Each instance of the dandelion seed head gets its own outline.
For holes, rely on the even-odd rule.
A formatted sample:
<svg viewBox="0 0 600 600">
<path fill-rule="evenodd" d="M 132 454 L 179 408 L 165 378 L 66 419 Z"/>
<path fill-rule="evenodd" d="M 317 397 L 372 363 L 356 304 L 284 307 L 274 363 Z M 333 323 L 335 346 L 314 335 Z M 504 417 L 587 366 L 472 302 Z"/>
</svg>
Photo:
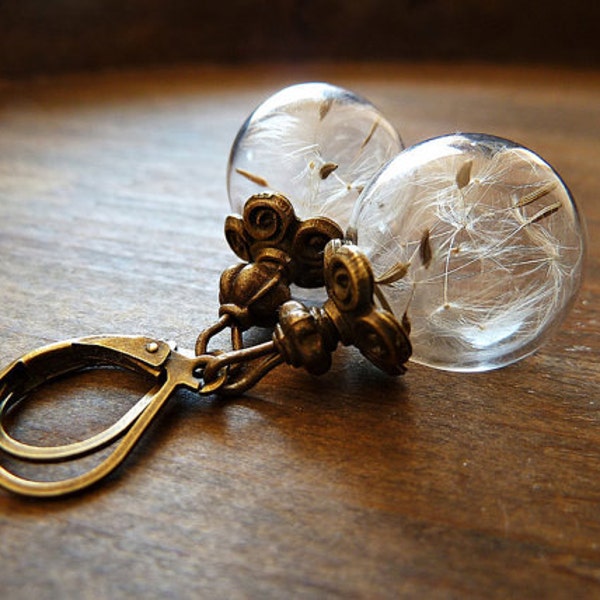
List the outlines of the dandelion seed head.
<svg viewBox="0 0 600 600">
<path fill-rule="evenodd" d="M 348 91 L 325 83 L 308 83 L 288 87 L 270 97 L 249 116 L 236 137 L 230 155 L 227 176 L 228 193 L 231 207 L 234 212 L 241 213 L 245 202 L 252 195 L 262 191 L 273 191 L 281 193 L 291 201 L 299 218 L 326 216 L 337 222 L 343 230 L 347 226 L 354 204 L 362 189 L 383 164 L 395 156 L 402 148 L 400 137 L 394 128 L 372 104 Z M 251 173 L 253 177 L 244 177 L 242 173 Z"/>
<path fill-rule="evenodd" d="M 584 248 L 581 220 L 568 189 L 552 168 L 536 154 L 507 140 L 478 134 L 457 134 L 429 140 L 402 152 L 367 186 L 356 204 L 350 225 L 356 243 L 371 261 L 376 279 L 397 264 L 410 265 L 403 280 L 381 283 L 379 289 L 399 319 L 406 311 L 412 324 L 413 360 L 446 370 L 479 371 L 507 365 L 532 353 L 562 321 L 580 285 Z M 427 263 L 422 262 L 424 231 L 428 241 Z"/>
</svg>

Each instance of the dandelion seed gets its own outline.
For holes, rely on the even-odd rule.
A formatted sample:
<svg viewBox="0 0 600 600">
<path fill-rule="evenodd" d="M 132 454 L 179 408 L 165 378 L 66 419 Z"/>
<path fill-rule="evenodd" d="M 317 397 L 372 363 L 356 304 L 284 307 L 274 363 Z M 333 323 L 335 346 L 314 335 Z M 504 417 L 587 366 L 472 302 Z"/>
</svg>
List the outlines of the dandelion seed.
<svg viewBox="0 0 600 600">
<path fill-rule="evenodd" d="M 410 334 L 412 328 L 410 319 L 409 319 L 407 311 L 405 311 L 402 317 L 401 323 L 403 328 L 407 334 Z"/>
<path fill-rule="evenodd" d="M 328 163 L 323 164 L 320 169 L 319 172 L 320 177 L 323 181 L 325 179 L 339 167 L 339 165 L 335 163 L 331 162 L 326 162 Z"/>
<path fill-rule="evenodd" d="M 265 187 L 269 187 L 267 180 L 262 177 L 249 172 L 245 170 L 240 168 L 236 168 L 235 171 L 239 174 L 255 184 Z"/>
<path fill-rule="evenodd" d="M 329 97 L 320 104 L 319 111 L 319 117 L 322 122 L 330 111 L 334 101 L 333 97 Z"/>
<path fill-rule="evenodd" d="M 536 223 L 549 216 L 559 210 L 562 206 L 561 202 L 557 200 L 557 202 L 551 205 L 547 206 L 539 211 L 529 219 L 528 218 L 527 225 L 531 224 Z"/>
<path fill-rule="evenodd" d="M 373 124 L 367 136 L 361 145 L 361 150 L 370 142 L 375 132 L 379 126 L 379 119 L 376 119 Z"/>
<path fill-rule="evenodd" d="M 380 276 L 375 279 L 375 284 L 386 285 L 391 284 L 404 278 L 406 275 L 410 266 L 410 263 L 406 263 L 398 262 Z"/>
<path fill-rule="evenodd" d="M 374 289 L 374 293 L 376 297 L 383 309 L 393 314 L 394 311 L 383 292 L 380 286 L 375 285 Z"/>
<path fill-rule="evenodd" d="M 517 208 L 525 206 L 543 197 L 553 191 L 557 187 L 557 183 L 554 181 L 549 181 L 544 184 L 540 187 L 527 194 L 518 200 L 518 201 L 513 207 Z"/>
<path fill-rule="evenodd" d="M 432 260 L 433 254 L 430 242 L 430 233 L 429 229 L 425 229 L 422 234 L 419 246 L 419 253 L 421 261 L 426 269 L 430 266 Z"/>
<path fill-rule="evenodd" d="M 471 178 L 471 173 L 473 164 L 473 160 L 471 159 L 466 161 L 465 161 L 457 173 L 456 178 L 456 182 L 458 189 L 462 189 L 467 186 L 470 182 Z"/>
</svg>

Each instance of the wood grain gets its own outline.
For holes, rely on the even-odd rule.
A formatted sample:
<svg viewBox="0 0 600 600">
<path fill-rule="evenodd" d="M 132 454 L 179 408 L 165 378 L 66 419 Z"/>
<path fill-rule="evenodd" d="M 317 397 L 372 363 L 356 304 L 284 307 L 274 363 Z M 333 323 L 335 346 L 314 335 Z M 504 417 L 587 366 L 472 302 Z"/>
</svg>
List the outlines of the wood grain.
<svg viewBox="0 0 600 600">
<path fill-rule="evenodd" d="M 355 351 L 339 350 L 331 372 L 318 379 L 287 367 L 279 368 L 247 396 L 226 401 L 181 393 L 117 474 L 88 493 L 57 501 L 28 501 L 0 492 L 0 585 L 5 598 L 331 598 L 508 598 L 600 598 L 600 399 L 599 394 L 600 196 L 600 73 L 468 66 L 348 65 L 279 67 L 171 69 L 72 76 L 3 86 L 0 106 L 0 364 L 49 341 L 103 332 L 152 334 L 191 347 L 198 331 L 216 318 L 218 274 L 235 259 L 221 237 L 227 207 L 224 174 L 229 147 L 241 122 L 255 105 L 278 88 L 297 80 L 326 80 L 349 87 L 372 99 L 401 131 L 407 144 L 450 131 L 484 131 L 517 140 L 543 155 L 565 177 L 588 221 L 589 255 L 585 285 L 565 325 L 538 354 L 507 369 L 480 375 L 448 374 L 413 365 L 402 380 L 389 379 L 369 367 Z M 114 418 L 143 389 L 143 382 L 96 372 L 56 384 L 13 423 L 22 436 L 45 443 L 82 436 Z"/>
</svg>

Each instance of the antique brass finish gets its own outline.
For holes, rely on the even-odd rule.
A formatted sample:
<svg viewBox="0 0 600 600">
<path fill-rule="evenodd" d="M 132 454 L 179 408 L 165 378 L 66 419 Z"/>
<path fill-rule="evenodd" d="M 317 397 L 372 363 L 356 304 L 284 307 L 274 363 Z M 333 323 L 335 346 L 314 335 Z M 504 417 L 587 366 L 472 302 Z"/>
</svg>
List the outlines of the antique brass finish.
<svg viewBox="0 0 600 600">
<path fill-rule="evenodd" d="M 308 308 L 298 302 L 292 301 L 285 303 L 281 309 L 278 323 L 274 332 L 274 340 L 283 359 L 292 366 L 305 368 L 313 374 L 321 374 L 327 371 L 331 364 L 331 354 L 339 343 L 356 346 L 365 357 L 382 370 L 391 375 L 399 375 L 406 371 L 404 364 L 410 357 L 411 347 L 405 326 L 401 325 L 389 311 L 374 306 L 374 279 L 369 262 L 357 247 L 334 239 L 325 247 L 324 274 L 328 297 L 323 307 Z"/>
<path fill-rule="evenodd" d="M 312 218 L 302 221 L 297 218 L 290 202 L 283 195 L 275 193 L 261 193 L 253 196 L 246 202 L 242 218 L 231 215 L 226 218 L 225 227 L 225 236 L 232 250 L 244 261 L 258 263 L 265 261 L 278 264 L 285 274 L 287 283 L 309 288 L 321 287 L 324 283 L 322 264 L 324 248 L 330 240 L 343 238 L 343 233 L 336 223 L 325 217 Z"/>
<path fill-rule="evenodd" d="M 277 319 L 277 308 L 292 297 L 285 275 L 285 270 L 278 261 L 263 259 L 258 262 L 244 264 L 240 263 L 225 270 L 220 278 L 220 291 L 219 300 L 221 305 L 219 311 L 220 316 L 228 315 L 235 324 L 245 331 L 252 326 L 266 327 L 273 326 Z"/>
<path fill-rule="evenodd" d="M 246 262 L 230 267 L 223 272 L 220 282 L 220 320 L 216 325 L 201 333 L 196 342 L 195 350 L 198 355 L 205 354 L 211 337 L 227 327 L 231 328 L 234 349 L 241 347 L 241 332 L 253 326 L 272 327 L 277 323 L 279 307 L 291 298 L 290 285 L 295 284 L 301 287 L 312 288 L 324 286 L 323 263 L 324 248 L 330 240 L 342 238 L 343 234 L 337 224 L 325 217 L 312 218 L 304 221 L 298 219 L 289 200 L 279 193 L 266 192 L 254 195 L 247 200 L 242 216 L 229 215 L 225 222 L 225 236 L 230 246 L 237 256 Z"/>
<path fill-rule="evenodd" d="M 225 270 L 221 278 L 219 320 L 198 335 L 195 352 L 178 351 L 171 345 L 151 338 L 123 336 L 100 336 L 76 339 L 51 345 L 34 351 L 18 359 L 0 373 L 0 449 L 7 455 L 28 463 L 52 463 L 70 461 L 95 452 L 114 443 L 114 448 L 98 465 L 80 475 L 57 481 L 37 481 L 24 478 L 0 465 L 0 485 L 14 492 L 34 496 L 55 496 L 74 492 L 94 484 L 120 465 L 174 391 L 183 387 L 200 394 L 237 395 L 252 387 L 270 370 L 284 362 L 318 375 L 326 372 L 331 364 L 331 355 L 339 343 L 355 346 L 376 366 L 393 375 L 402 374 L 411 351 L 406 324 L 400 324 L 390 312 L 374 305 L 375 282 L 369 262 L 355 246 L 342 242 L 338 226 L 326 219 L 297 220 L 288 200 L 277 194 L 261 194 L 251 198 L 246 205 L 243 217 L 228 217 L 225 228 L 228 241 L 241 259 L 250 261 Z M 30 446 L 12 437 L 6 426 L 7 416 L 27 399 L 28 395 L 48 382 L 77 371 L 108 366 L 121 368 L 155 378 L 155 386 L 109 428 L 81 442 L 51 447 Z M 322 307 L 308 307 L 290 298 L 290 283 L 313 287 L 325 284 L 328 298 Z M 274 326 L 271 341 L 245 348 L 242 332 L 255 325 Z M 232 350 L 209 351 L 208 346 L 215 333 L 230 328 Z"/>
<path fill-rule="evenodd" d="M 364 356 L 380 369 L 391 375 L 403 374 L 406 370 L 404 364 L 410 357 L 412 350 L 409 339 L 408 322 L 399 323 L 391 312 L 383 308 L 379 308 L 374 304 L 375 283 L 370 263 L 362 252 L 355 246 L 339 240 L 334 240 L 326 247 L 324 265 L 326 285 L 329 298 L 322 308 L 334 325 L 343 345 L 353 345 L 359 349 Z"/>
</svg>

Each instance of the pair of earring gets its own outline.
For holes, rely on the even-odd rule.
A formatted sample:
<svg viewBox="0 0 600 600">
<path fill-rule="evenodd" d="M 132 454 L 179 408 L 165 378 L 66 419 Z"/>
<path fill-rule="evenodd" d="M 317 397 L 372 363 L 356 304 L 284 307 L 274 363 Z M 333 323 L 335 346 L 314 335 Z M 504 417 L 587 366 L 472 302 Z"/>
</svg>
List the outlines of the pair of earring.
<svg viewBox="0 0 600 600">
<path fill-rule="evenodd" d="M 483 134 L 454 134 L 430 139 L 405 150 L 395 129 L 372 104 L 347 91 L 327 84 L 313 83 L 288 87 L 268 99 L 251 114 L 234 141 L 228 169 L 228 192 L 233 212 L 225 221 L 225 238 L 243 262 L 224 271 L 220 279 L 220 319 L 199 334 L 194 352 L 178 351 L 167 343 L 146 337 L 98 336 L 61 342 L 27 353 L 0 372 L 0 452 L 17 460 L 45 465 L 74 460 L 116 443 L 110 454 L 90 470 L 63 480 L 30 480 L 0 465 L 0 485 L 21 495 L 54 496 L 75 492 L 96 483 L 120 465 L 176 389 L 185 388 L 201 394 L 240 394 L 282 361 L 318 375 L 328 370 L 337 344 L 354 345 L 375 365 L 391 375 L 402 374 L 412 351 L 414 361 L 447 370 L 478 371 L 503 366 L 531 354 L 562 320 L 580 284 L 584 251 L 583 224 L 568 189 L 553 169 L 535 153 L 507 140 Z M 51 380 L 82 369 L 109 365 L 149 375 L 156 385 L 110 427 L 83 441 L 56 446 L 31 446 L 11 436 L 6 419 L 34 391 Z M 327 299 L 311 307 L 292 298 L 293 288 L 326 288 Z M 245 347 L 243 332 L 254 326 L 273 327 L 270 341 Z M 212 337 L 227 328 L 231 331 L 232 350 L 209 350 Z"/>
<path fill-rule="evenodd" d="M 319 342 L 312 346 L 303 340 L 288 350 L 301 358 L 287 361 L 315 372 L 325 370 L 329 363 L 323 356 L 339 342 L 356 345 L 376 365 L 389 373 L 401 373 L 411 352 L 413 361 L 440 369 L 471 372 L 506 366 L 534 352 L 564 318 L 580 286 L 585 248 L 584 224 L 568 189 L 554 169 L 534 152 L 509 140 L 486 134 L 463 133 L 440 136 L 405 149 L 395 127 L 368 101 L 343 89 L 322 82 L 289 86 L 269 98 L 250 115 L 236 136 L 228 166 L 227 183 L 231 208 L 239 215 L 226 218 L 225 235 L 234 252 L 251 265 L 227 270 L 221 284 L 222 311 L 242 325 L 272 323 L 281 305 L 279 331 L 291 312 L 303 316 L 303 333 Z M 319 310 L 288 303 L 290 283 L 303 287 L 325 286 L 329 298 Z M 206 351 L 203 335 L 196 350 Z"/>
</svg>

